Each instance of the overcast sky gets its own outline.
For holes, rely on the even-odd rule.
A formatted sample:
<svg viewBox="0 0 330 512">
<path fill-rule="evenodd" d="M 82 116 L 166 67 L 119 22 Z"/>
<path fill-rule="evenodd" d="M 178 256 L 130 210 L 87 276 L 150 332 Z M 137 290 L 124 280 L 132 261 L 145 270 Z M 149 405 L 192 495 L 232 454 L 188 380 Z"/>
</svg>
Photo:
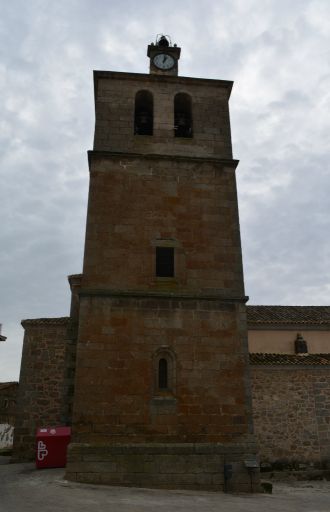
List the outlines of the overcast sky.
<svg viewBox="0 0 330 512">
<path fill-rule="evenodd" d="M 252 304 L 325 305 L 330 304 L 330 205 L 329 201 L 330 95 L 330 0 L 169 0 L 165 2 L 97 0 L 2 0 L 0 24 L 0 85 L 1 89 L 0 118 L 0 292 L 0 318 L 7 341 L 0 344 L 0 381 L 18 379 L 23 333 L 20 321 L 24 318 L 67 316 L 69 312 L 69 290 L 66 275 L 81 272 L 89 175 L 86 151 L 92 148 L 94 121 L 92 69 L 147 73 L 146 47 L 160 33 L 168 34 L 182 49 L 179 71 L 180 75 L 235 80 L 230 103 L 234 157 L 241 160 L 237 171 L 241 229 L 246 290 Z"/>
</svg>

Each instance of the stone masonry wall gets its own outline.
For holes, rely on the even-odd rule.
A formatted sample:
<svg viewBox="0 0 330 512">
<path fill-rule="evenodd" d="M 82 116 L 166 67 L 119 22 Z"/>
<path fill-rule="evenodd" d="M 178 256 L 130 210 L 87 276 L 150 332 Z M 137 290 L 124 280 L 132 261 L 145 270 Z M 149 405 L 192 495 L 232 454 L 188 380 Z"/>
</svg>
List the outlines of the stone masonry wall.
<svg viewBox="0 0 330 512">
<path fill-rule="evenodd" d="M 74 342 L 70 328 L 69 318 L 55 318 L 51 319 L 26 320 L 21 323 L 25 327 L 19 389 L 17 400 L 17 409 L 13 460 L 26 460 L 34 457 L 36 428 L 44 426 L 69 424 L 70 420 L 70 399 L 68 399 L 72 378 L 73 380 L 72 370 L 74 354 Z"/>
<path fill-rule="evenodd" d="M 219 158 L 232 158 L 229 112 L 228 103 L 232 82 L 217 80 L 197 79 L 185 77 L 172 77 L 127 73 L 105 72 L 96 71 L 94 75 L 96 97 L 96 122 L 94 144 L 94 150 L 137 153 L 142 154 L 148 153 L 168 155 L 186 155 L 190 157 L 202 157 L 215 156 Z M 149 90 L 153 96 L 153 105 L 154 119 L 152 136 L 134 135 L 134 120 L 135 94 L 141 90 Z M 192 105 L 193 138 L 180 138 L 174 136 L 174 98 L 176 94 L 184 92 L 191 97 Z"/>
<path fill-rule="evenodd" d="M 74 442 L 86 443 L 193 442 L 234 442 L 249 433 L 251 415 L 247 376 L 247 347 L 245 325 L 245 305 L 225 303 L 218 300 L 195 300 L 188 298 L 82 296 L 80 302 L 79 342 L 77 349 L 77 363 L 74 406 L 73 437 Z M 159 391 L 156 386 L 154 358 L 159 350 L 172 353 L 175 360 L 175 380 L 168 390 Z"/>
<path fill-rule="evenodd" d="M 18 387 L 18 382 L 8 382 L 6 383 L 0 383 L 0 449 L 8 449 L 12 448 L 13 440 L 13 433 L 15 420 L 16 410 L 16 402 Z"/>
<path fill-rule="evenodd" d="M 7 383 L 0 383 L 0 423 L 6 423 L 14 425 L 16 410 L 16 402 L 18 390 L 18 382 L 9 382 Z"/>
<path fill-rule="evenodd" d="M 246 459 L 255 458 L 256 450 L 256 444 L 250 441 L 243 444 L 236 443 L 227 445 L 217 444 L 163 444 L 159 443 L 131 445 L 105 445 L 95 446 L 70 444 L 68 455 L 70 462 L 66 472 L 66 479 L 97 484 L 104 484 L 179 489 L 194 489 L 218 491 L 250 492 L 259 490 L 259 472 L 249 475 L 244 463 Z M 230 479 L 225 479 L 224 464 L 231 465 L 232 475 Z"/>
<path fill-rule="evenodd" d="M 322 462 L 330 459 L 330 368 L 308 367 L 298 368 L 292 367 L 288 368 L 253 366 L 251 370 L 254 424 L 256 437 L 259 444 L 261 460 L 270 462 L 281 461 Z"/>
<path fill-rule="evenodd" d="M 92 158 L 89 197 L 82 289 L 87 288 L 137 290 L 166 290 L 172 293 L 187 292 L 196 294 L 200 291 L 227 296 L 244 297 L 241 251 L 234 168 L 221 163 L 153 158 L 104 157 L 94 154 Z M 175 279 L 157 279 L 155 269 L 155 248 L 163 239 L 175 246 Z"/>
</svg>

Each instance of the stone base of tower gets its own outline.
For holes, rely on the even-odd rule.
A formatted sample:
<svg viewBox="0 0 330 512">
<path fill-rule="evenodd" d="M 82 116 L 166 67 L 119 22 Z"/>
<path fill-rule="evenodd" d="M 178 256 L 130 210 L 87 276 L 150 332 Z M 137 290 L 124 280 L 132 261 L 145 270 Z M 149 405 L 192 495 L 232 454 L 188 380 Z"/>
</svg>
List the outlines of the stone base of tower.
<svg viewBox="0 0 330 512">
<path fill-rule="evenodd" d="M 69 448 L 66 479 L 86 483 L 170 489 L 186 489 L 233 492 L 260 492 L 259 469 L 247 470 L 246 463 L 256 458 L 256 445 L 252 442 L 226 445 L 218 443 L 167 443 L 99 445 L 83 444 L 71 444 Z"/>
</svg>

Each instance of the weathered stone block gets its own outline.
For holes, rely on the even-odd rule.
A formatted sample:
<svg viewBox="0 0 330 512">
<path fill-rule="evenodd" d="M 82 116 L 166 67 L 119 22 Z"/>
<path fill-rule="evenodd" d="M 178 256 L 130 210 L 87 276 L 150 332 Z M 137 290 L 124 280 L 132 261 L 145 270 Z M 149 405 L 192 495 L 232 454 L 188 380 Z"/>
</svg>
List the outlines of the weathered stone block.
<svg viewBox="0 0 330 512">
<path fill-rule="evenodd" d="M 117 485 L 132 485 L 152 487 L 198 489 L 222 490 L 224 486 L 224 461 L 226 454 L 220 452 L 221 445 L 217 445 L 218 455 L 212 449 L 212 445 L 208 445 L 207 453 L 197 453 L 198 447 L 188 443 L 184 450 L 184 444 L 159 444 L 155 446 L 151 443 L 136 445 L 122 445 L 122 453 L 114 453 L 111 462 L 107 460 L 112 447 L 106 445 L 103 451 L 101 446 L 82 446 L 84 462 L 71 462 L 69 453 L 69 459 L 66 476 L 67 478 L 85 482 L 89 481 L 90 475 L 98 475 L 99 482 Z M 233 491 L 248 489 L 250 485 L 250 477 L 244 465 L 244 460 L 249 455 L 244 451 L 245 445 L 240 443 L 241 454 L 231 459 L 231 463 L 233 467 L 233 476 L 230 484 Z M 93 455 L 99 457 L 99 461 L 93 461 Z M 96 477 L 92 476 L 90 481 L 94 481 Z M 258 482 L 258 473 L 254 478 Z M 76 445 L 76 451 L 80 446 Z M 90 461 L 86 459 L 87 455 Z"/>
<path fill-rule="evenodd" d="M 330 398 L 330 368 L 322 368 L 266 367 L 260 366 L 251 367 L 254 421 L 255 429 L 260 448 L 260 456 L 263 461 L 274 462 L 285 459 L 289 462 L 299 461 L 304 462 L 320 463 L 323 456 L 329 453 L 330 447 L 330 425 L 327 421 L 329 414 L 327 404 Z"/>
</svg>

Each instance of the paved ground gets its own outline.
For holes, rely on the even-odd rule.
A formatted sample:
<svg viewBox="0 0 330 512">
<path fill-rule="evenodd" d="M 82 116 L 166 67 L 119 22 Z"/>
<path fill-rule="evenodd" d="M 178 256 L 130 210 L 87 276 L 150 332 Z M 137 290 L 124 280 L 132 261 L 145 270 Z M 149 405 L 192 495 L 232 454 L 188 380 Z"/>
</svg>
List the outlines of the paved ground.
<svg viewBox="0 0 330 512">
<path fill-rule="evenodd" d="M 167 491 L 143 489 L 88 485 L 72 483 L 63 480 L 64 471 L 60 469 L 36 470 L 33 464 L 8 464 L 9 458 L 0 457 L 0 512 L 108 512 L 245 512 L 330 512 L 330 482 L 298 482 L 294 484 L 276 484 L 272 495 L 231 495 L 219 493 L 196 492 L 188 491 Z"/>
</svg>

